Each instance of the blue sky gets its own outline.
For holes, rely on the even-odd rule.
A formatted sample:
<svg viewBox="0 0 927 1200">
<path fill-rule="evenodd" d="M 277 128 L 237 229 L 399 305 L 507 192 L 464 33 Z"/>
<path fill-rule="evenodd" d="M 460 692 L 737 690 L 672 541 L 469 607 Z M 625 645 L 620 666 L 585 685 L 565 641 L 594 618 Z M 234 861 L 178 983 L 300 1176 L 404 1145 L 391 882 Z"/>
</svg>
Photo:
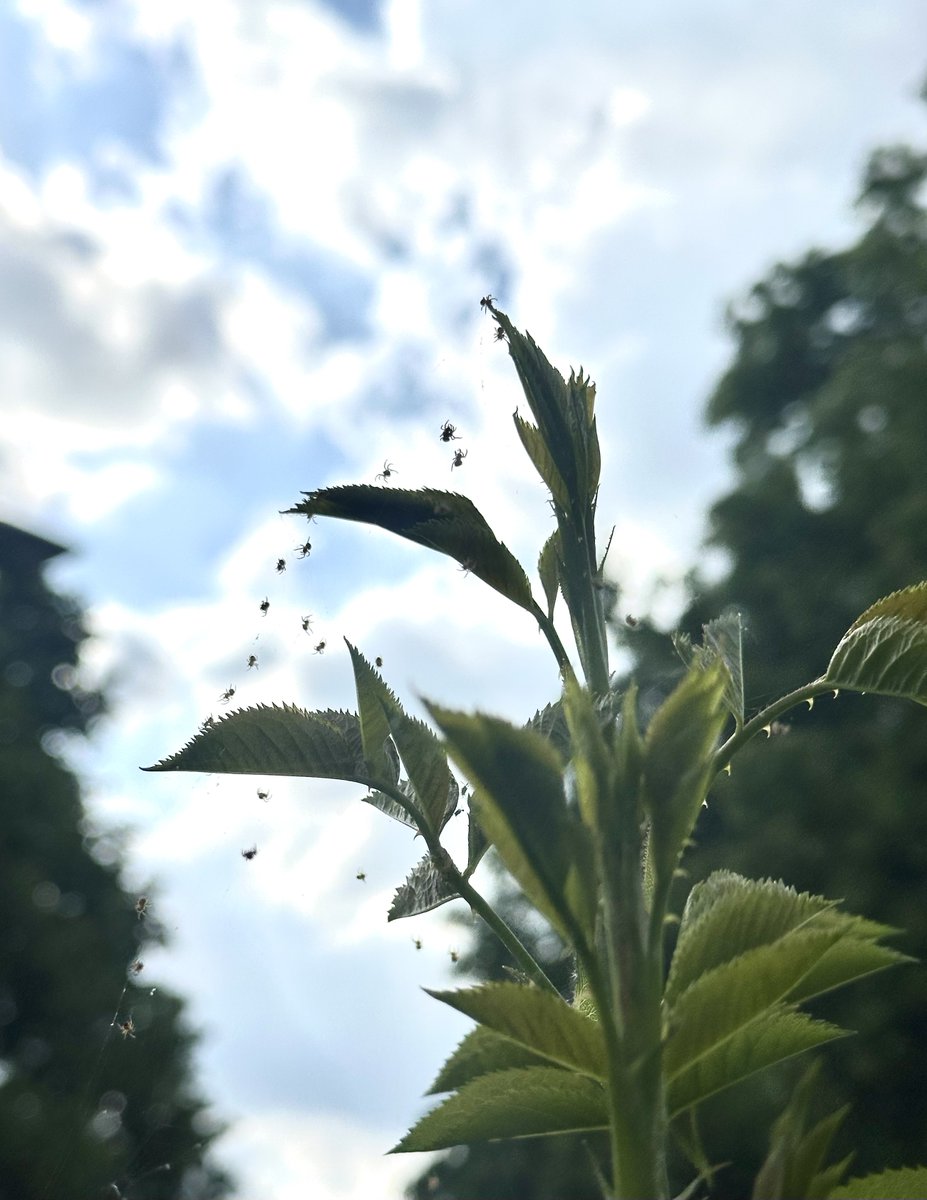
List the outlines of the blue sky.
<svg viewBox="0 0 927 1200">
<path fill-rule="evenodd" d="M 529 565 L 547 533 L 548 511 L 510 428 L 518 387 L 477 301 L 489 291 L 562 368 L 582 364 L 597 381 L 605 467 L 599 507 L 603 528 L 618 525 L 611 562 L 629 608 L 672 620 L 675 581 L 693 561 L 708 505 L 729 479 L 724 436 L 703 431 L 701 406 L 728 353 L 723 308 L 776 261 L 854 236 L 852 201 L 868 151 L 887 141 L 923 142 L 924 7 L 919 0 L 782 0 L 759 8 L 720 0 L 677 0 L 623 7 L 582 1 L 547 11 L 517 0 L 498 8 L 449 0 L 319 3 L 309 0 L 14 0 L 0 11 L 0 517 L 74 547 L 53 578 L 87 600 L 95 633 L 85 671 L 111 684 L 115 711 L 90 745 L 73 748 L 96 819 L 131 828 L 131 883 L 156 882 L 159 914 L 174 940 L 145 967 L 188 997 L 201 1042 L 202 1082 L 222 1116 L 238 1122 L 220 1148 L 248 1194 L 342 1200 L 393 1194 L 420 1163 L 381 1157 L 421 1110 L 420 1094 L 465 1023 L 422 995 L 418 985 L 442 985 L 461 934 L 440 915 L 387 927 L 389 895 L 419 855 L 406 833 L 365 808 L 348 786 L 275 782 L 265 804 L 252 781 L 142 776 L 137 769 L 178 747 L 232 685 L 243 704 L 282 698 L 317 708 L 352 703 L 343 634 L 383 661 L 397 690 L 523 717 L 557 689 L 535 631 L 452 565 L 355 528 L 311 527 L 279 514 L 306 488 L 372 478 L 390 460 L 401 484 L 461 488 Z M 462 430 L 469 458 L 453 475 L 437 429 L 449 418 Z M 292 551 L 308 534 L 314 552 L 302 563 Z M 245 865 L 238 850 L 256 842 L 260 855 Z"/>
</svg>

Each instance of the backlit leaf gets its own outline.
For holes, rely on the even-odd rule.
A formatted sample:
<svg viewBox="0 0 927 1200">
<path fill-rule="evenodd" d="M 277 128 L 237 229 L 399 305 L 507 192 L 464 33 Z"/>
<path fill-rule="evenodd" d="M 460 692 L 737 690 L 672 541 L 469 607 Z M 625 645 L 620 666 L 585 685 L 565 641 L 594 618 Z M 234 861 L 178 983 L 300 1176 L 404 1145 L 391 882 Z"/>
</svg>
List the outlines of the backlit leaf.
<svg viewBox="0 0 927 1200">
<path fill-rule="evenodd" d="M 897 592 L 875 603 L 851 626 L 838 645 L 823 678 L 834 687 L 907 698 L 927 706 L 927 581 Z"/>
<path fill-rule="evenodd" d="M 472 988 L 453 991 L 429 991 L 429 994 L 527 1049 L 560 1065 L 599 1079 L 605 1078 L 605 1052 L 603 1035 L 599 1024 L 551 992 L 532 986 L 504 982 L 487 984 Z"/>
<path fill-rule="evenodd" d="M 392 1152 L 426 1151 L 443 1149 L 459 1144 L 556 1133 L 578 1132 L 605 1128 L 608 1124 L 608 1108 L 605 1094 L 601 1086 L 587 1077 L 553 1067 L 538 1067 L 503 1070 L 482 1075 L 466 1085 L 421 1119 Z"/>
<path fill-rule="evenodd" d="M 469 499 L 459 494 L 435 489 L 408 490 L 361 485 L 351 485 L 321 489 L 303 494 L 305 499 L 286 512 L 349 520 L 383 528 L 416 543 L 452 557 L 466 569 L 521 607 L 532 613 L 534 603 L 527 577 L 520 563 L 496 537 L 479 511 Z"/>
<path fill-rule="evenodd" d="M 412 916 L 432 910 L 449 901 L 458 898 L 458 893 L 452 883 L 448 881 L 430 856 L 426 855 L 414 868 L 405 882 L 397 889 L 388 913 L 388 921 Z"/>
</svg>

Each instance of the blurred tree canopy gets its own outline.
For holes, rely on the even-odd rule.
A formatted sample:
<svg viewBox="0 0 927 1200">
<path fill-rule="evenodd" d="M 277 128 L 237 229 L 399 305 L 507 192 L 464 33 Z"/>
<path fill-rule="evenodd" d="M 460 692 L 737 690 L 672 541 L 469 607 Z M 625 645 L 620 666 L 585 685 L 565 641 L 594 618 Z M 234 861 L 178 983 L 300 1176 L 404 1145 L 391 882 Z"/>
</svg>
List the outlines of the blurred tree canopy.
<svg viewBox="0 0 927 1200">
<path fill-rule="evenodd" d="M 796 263 L 778 265 L 728 312 L 734 357 L 707 404 L 708 423 L 736 430 L 734 486 L 711 510 L 708 545 L 721 553 L 725 566 L 711 580 L 694 571 L 679 628 L 698 638 L 703 623 L 734 606 L 747 623 L 744 653 L 748 706 L 753 710 L 821 673 L 842 633 L 871 601 L 927 577 L 927 214 L 924 204 L 927 157 L 903 146 L 877 150 L 868 165 L 857 205 L 866 225 L 857 243 L 839 252 L 812 251 Z M 900 702 L 841 696 L 794 715 L 786 731 L 740 754 L 731 778 L 719 781 L 686 863 L 692 882 L 720 866 L 845 900 L 847 908 L 904 930 L 897 947 L 927 960 L 927 741 L 922 710 Z M 853 1174 L 922 1161 L 927 1120 L 926 980 L 923 969 L 908 967 L 817 1003 L 818 1013 L 860 1032 L 827 1051 L 824 1091 L 853 1104 L 839 1151 L 856 1150 Z M 581 1146 L 568 1139 L 534 1139 L 516 1154 L 496 1146 L 451 1153 L 408 1192 L 416 1200 L 511 1200 L 526 1196 L 586 1196 L 590 1182 Z M 772 1118 L 785 1102 L 794 1072 L 766 1073 L 706 1105 L 701 1123 L 710 1161 L 730 1164 L 715 1177 L 715 1197 L 748 1197 Z M 645 719 L 682 670 L 666 634 L 643 621 L 616 634 L 632 655 Z M 505 968 L 482 931 L 465 967 L 497 977 Z"/>
<path fill-rule="evenodd" d="M 116 839 L 90 825 L 83 808 L 78 781 L 56 753 L 64 731 L 83 734 L 103 706 L 102 696 L 79 689 L 76 658 L 86 634 L 78 604 L 51 591 L 43 577 L 44 565 L 64 548 L 10 526 L 0 526 L 0 1200 L 71 1200 L 75 1197 L 143 1200 L 208 1200 L 228 1194 L 229 1181 L 204 1158 L 216 1132 L 190 1082 L 193 1036 L 183 1021 L 183 1003 L 164 988 L 144 981 L 144 945 L 161 940 L 154 922 L 135 913 L 136 897 L 120 884 L 121 855 Z M 116 1025 L 131 1017 L 135 1036 L 123 1036 Z"/>
</svg>

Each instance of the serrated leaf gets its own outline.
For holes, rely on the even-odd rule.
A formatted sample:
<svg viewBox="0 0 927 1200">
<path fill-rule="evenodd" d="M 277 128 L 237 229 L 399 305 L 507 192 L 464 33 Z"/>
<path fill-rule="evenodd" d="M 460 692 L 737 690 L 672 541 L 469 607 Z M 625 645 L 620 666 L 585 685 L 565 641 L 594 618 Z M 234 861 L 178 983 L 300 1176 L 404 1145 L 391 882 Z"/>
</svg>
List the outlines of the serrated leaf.
<svg viewBox="0 0 927 1200">
<path fill-rule="evenodd" d="M 468 1033 L 442 1067 L 428 1094 L 436 1094 L 458 1089 L 475 1078 L 493 1072 L 507 1069 L 538 1066 L 550 1067 L 549 1060 L 533 1053 L 517 1043 L 483 1026 L 478 1026 Z"/>
<path fill-rule="evenodd" d="M 540 554 L 538 564 L 538 572 L 547 603 L 547 617 L 552 620 L 559 588 L 560 572 L 560 561 L 559 530 L 554 530 L 545 543 Z"/>
<path fill-rule="evenodd" d="M 539 428 L 524 419 L 517 412 L 512 415 L 516 429 L 523 446 L 540 477 L 549 490 L 556 504 L 564 511 L 568 511 L 570 507 L 570 495 L 566 484 L 554 460 L 550 454 Z M 548 603 L 552 610 L 551 600 L 548 593 Z"/>
<path fill-rule="evenodd" d="M 774 942 L 748 951 L 701 976 L 679 996 L 667 1015 L 668 1038 L 665 1050 L 664 1065 L 667 1080 L 672 1080 L 684 1070 L 746 1028 L 768 1010 L 782 1003 L 840 936 L 839 932 L 811 928 L 791 932 Z"/>
<path fill-rule="evenodd" d="M 836 688 L 901 697 L 927 705 L 927 581 L 882 598 L 857 619 L 838 644 L 823 679 Z"/>
<path fill-rule="evenodd" d="M 430 855 L 426 855 L 414 868 L 403 885 L 397 889 L 388 913 L 388 921 L 418 915 L 436 908 L 451 900 L 458 898 L 459 894 L 453 884 L 447 880 Z"/>
<path fill-rule="evenodd" d="M 373 775 L 365 762 L 358 719 L 355 714 L 332 710 L 309 712 L 295 706 L 259 705 L 228 714 L 201 730 L 178 752 L 143 770 L 152 771 L 186 771 L 229 774 L 251 774 L 340 779 L 357 782 L 372 787 L 392 782 Z"/>
<path fill-rule="evenodd" d="M 393 798 L 380 790 L 375 790 L 362 797 L 363 802 L 370 804 L 386 815 L 412 829 L 418 831 L 419 825 L 417 821 L 410 813 L 415 810 L 415 794 L 407 781 L 400 781 L 396 786 L 407 798 L 408 804 L 405 808 Z"/>
<path fill-rule="evenodd" d="M 526 722 L 525 727 L 534 731 L 549 741 L 565 762 L 572 757 L 572 746 L 562 702 L 559 698 L 554 703 L 549 703 L 539 710 Z"/>
<path fill-rule="evenodd" d="M 743 631 L 741 614 L 734 610 L 730 610 L 703 626 L 703 641 L 705 646 L 724 663 L 728 676 L 724 692 L 726 704 L 739 729 L 744 724 L 744 691 L 742 637 Z"/>
<path fill-rule="evenodd" d="M 306 498 L 286 512 L 349 520 L 383 528 L 411 541 L 454 558 L 463 567 L 515 603 L 533 614 L 534 602 L 525 570 L 507 547 L 497 539 L 483 516 L 468 498 L 456 493 L 433 489 L 408 490 L 360 485 L 351 485 L 321 489 L 303 494 Z"/>
<path fill-rule="evenodd" d="M 568 810 L 563 787 L 563 764 L 552 744 L 530 729 L 519 729 L 500 719 L 478 714 L 472 716 L 429 705 L 430 713 L 446 738 L 452 756 L 467 776 L 477 784 L 472 800 L 484 832 L 531 901 L 566 939 L 591 934 L 595 913 L 592 848 L 577 818 Z"/>
<path fill-rule="evenodd" d="M 668 1110 L 672 1118 L 713 1095 L 770 1066 L 839 1038 L 846 1036 L 846 1031 L 826 1022 L 816 1020 L 785 1005 L 777 1005 L 674 1077 L 667 1089 Z"/>
<path fill-rule="evenodd" d="M 439 833 L 455 810 L 459 794 L 457 781 L 451 774 L 443 746 L 432 730 L 422 722 L 406 715 L 398 706 L 389 712 L 389 726 L 419 803 L 433 832 Z"/>
<path fill-rule="evenodd" d="M 665 989 L 665 1001 L 670 1004 L 701 975 L 755 947 L 773 942 L 788 932 L 805 924 L 834 905 L 822 897 L 800 894 L 779 881 L 753 881 L 728 871 L 718 871 L 692 888 L 685 907 Z"/>
<path fill-rule="evenodd" d="M 712 755 L 727 718 L 724 694 L 728 673 L 717 661 L 702 670 L 692 668 L 657 711 L 651 721 L 644 740 L 643 773 L 644 804 L 651 821 L 650 852 L 658 887 L 667 887 L 685 843 L 691 832 L 713 776 Z"/>
<path fill-rule="evenodd" d="M 364 753 L 373 774 L 386 775 L 393 763 L 386 748 L 390 738 L 390 731 L 386 710 L 389 705 L 399 706 L 398 700 L 386 684 L 382 677 L 359 651 L 345 638 L 352 662 L 358 706 L 358 714 Z"/>
<path fill-rule="evenodd" d="M 608 1127 L 607 1098 L 600 1085 L 586 1077 L 554 1067 L 538 1067 L 497 1071 L 476 1078 L 423 1117 L 391 1152 L 405 1152 L 438 1150 L 465 1143 L 550 1134 L 586 1131 Z"/>
<path fill-rule="evenodd" d="M 927 1194 L 927 1167 L 919 1166 L 908 1168 L 902 1168 L 850 1179 L 847 1183 L 830 1191 L 828 1200 L 922 1200 Z"/>
<path fill-rule="evenodd" d="M 553 993 L 531 986 L 505 982 L 485 984 L 477 987 L 452 991 L 429 991 L 430 995 L 532 1052 L 560 1065 L 594 1078 L 605 1079 L 606 1053 L 600 1025 Z"/>
<path fill-rule="evenodd" d="M 833 946 L 789 994 L 789 1000 L 799 1003 L 871 974 L 896 966 L 916 962 L 912 957 L 869 940 L 845 936 Z"/>
<path fill-rule="evenodd" d="M 823 1200 L 849 1164 L 849 1159 L 825 1169 L 823 1164 L 833 1139 L 848 1110 L 847 1106 L 832 1113 L 808 1128 L 812 1104 L 819 1090 L 818 1079 L 820 1063 L 816 1061 L 806 1072 L 795 1088 L 787 1106 L 772 1127 L 769 1151 L 757 1175 L 752 1194 L 752 1200 L 792 1200 L 799 1196 L 808 1200 Z"/>
</svg>

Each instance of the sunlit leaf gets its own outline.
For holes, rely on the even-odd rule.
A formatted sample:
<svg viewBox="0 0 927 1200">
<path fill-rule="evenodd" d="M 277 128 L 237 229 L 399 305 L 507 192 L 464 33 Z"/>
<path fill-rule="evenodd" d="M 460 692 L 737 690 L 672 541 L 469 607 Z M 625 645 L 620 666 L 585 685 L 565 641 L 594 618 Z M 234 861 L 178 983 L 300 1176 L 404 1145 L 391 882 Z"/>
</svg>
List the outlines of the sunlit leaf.
<svg viewBox="0 0 927 1200">
<path fill-rule="evenodd" d="M 715 662 L 703 669 L 692 668 L 657 711 L 651 721 L 644 741 L 643 782 L 644 803 L 651 822 L 651 856 L 657 880 L 666 887 L 695 822 L 713 776 L 712 755 L 727 718 L 724 694 L 728 675 L 722 664 Z"/>
<path fill-rule="evenodd" d="M 547 615 L 552 620 L 559 588 L 560 570 L 559 530 L 554 530 L 545 543 L 540 554 L 538 564 L 538 572 L 542 585 L 547 603 Z"/>
<path fill-rule="evenodd" d="M 395 1148 L 393 1152 L 438 1150 L 465 1143 L 548 1134 L 588 1131 L 608 1126 L 608 1108 L 605 1094 L 601 1086 L 587 1077 L 553 1067 L 538 1067 L 502 1070 L 480 1076 L 467 1084 L 420 1120 Z"/>
<path fill-rule="evenodd" d="M 532 986 L 513 983 L 489 983 L 477 987 L 452 991 L 428 991 L 432 996 L 527 1049 L 557 1064 L 603 1080 L 606 1074 L 604 1039 L 599 1024 L 551 992 Z"/>
<path fill-rule="evenodd" d="M 837 646 L 823 680 L 836 688 L 907 698 L 927 706 L 927 580 L 917 585 L 894 593 L 871 606 L 850 628 Z"/>
<path fill-rule="evenodd" d="M 880 1173 L 851 1179 L 845 1184 L 830 1191 L 828 1200 L 922 1200 L 927 1194 L 927 1167 L 919 1166 L 885 1171 Z"/>
<path fill-rule="evenodd" d="M 479 1076 L 506 1069 L 536 1066 L 551 1067 L 550 1060 L 533 1053 L 521 1045 L 484 1026 L 477 1026 L 468 1033 L 443 1065 L 428 1094 L 435 1094 L 458 1089 Z"/>
<path fill-rule="evenodd" d="M 847 1035 L 846 1031 L 826 1022 L 816 1020 L 785 1005 L 777 1005 L 718 1045 L 714 1050 L 695 1060 L 691 1066 L 674 1076 L 667 1088 L 667 1102 L 670 1115 L 674 1116 L 713 1095 L 768 1067 Z"/>
<path fill-rule="evenodd" d="M 531 729 L 519 729 L 507 722 L 481 714 L 469 715 L 429 705 L 430 713 L 447 740 L 450 752 L 467 777 L 477 783 L 472 800 L 482 827 L 509 870 L 530 899 L 564 937 L 590 933 L 594 920 L 595 900 L 591 847 L 577 818 L 568 810 L 563 789 L 563 764 L 552 744 Z"/>
<path fill-rule="evenodd" d="M 684 1070 L 746 1028 L 766 1011 L 784 1002 L 790 993 L 840 936 L 836 931 L 816 930 L 813 926 L 792 932 L 772 943 L 755 948 L 699 977 L 676 1001 L 667 1014 L 668 1035 L 664 1060 L 667 1080 L 672 1080 Z"/>
</svg>

